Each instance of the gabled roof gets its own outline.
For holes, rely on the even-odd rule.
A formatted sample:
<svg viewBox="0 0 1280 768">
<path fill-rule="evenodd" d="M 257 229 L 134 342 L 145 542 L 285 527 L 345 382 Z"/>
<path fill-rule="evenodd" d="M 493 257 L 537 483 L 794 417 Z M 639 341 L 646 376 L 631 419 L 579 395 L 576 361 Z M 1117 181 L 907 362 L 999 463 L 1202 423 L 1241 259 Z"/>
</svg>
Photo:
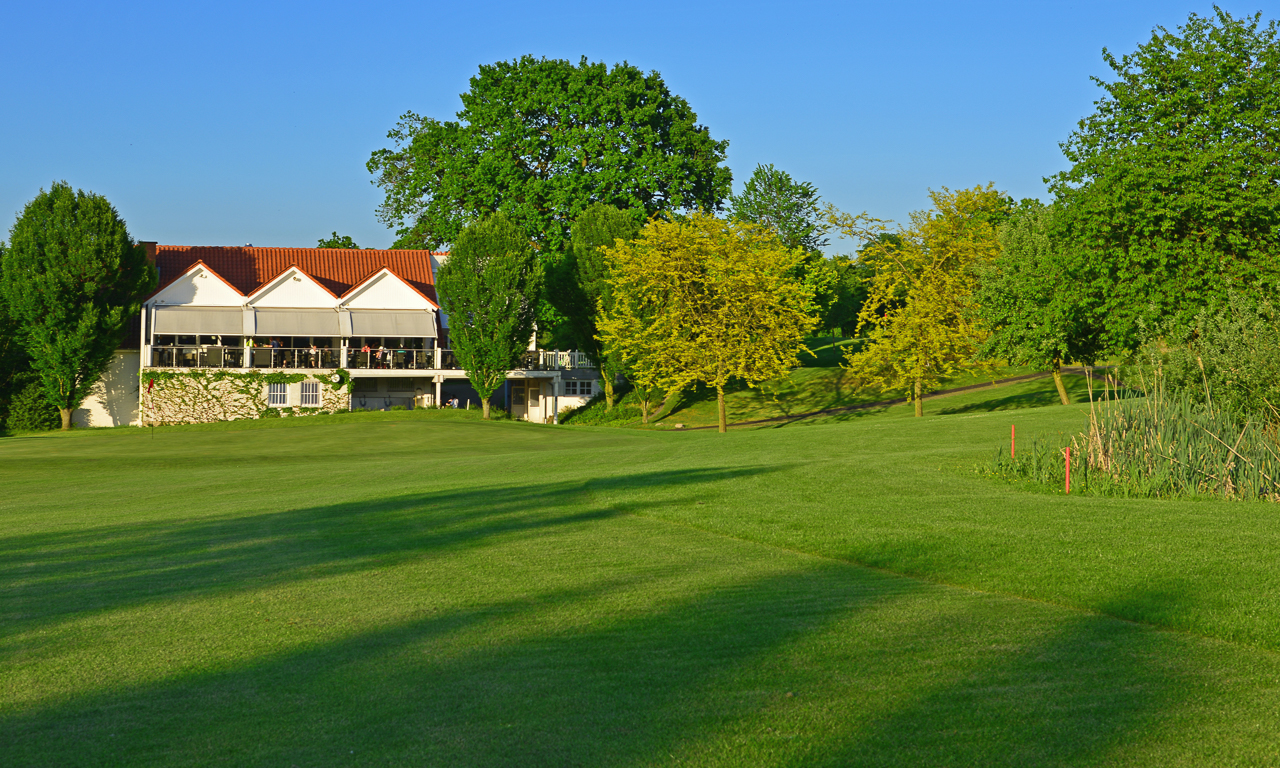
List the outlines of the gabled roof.
<svg viewBox="0 0 1280 768">
<path fill-rule="evenodd" d="M 383 268 L 387 269 L 433 302 L 438 304 L 430 258 L 435 252 L 423 250 L 327 249 L 313 248 L 270 248 L 246 246 L 190 246 L 156 245 L 155 261 L 160 273 L 159 291 L 181 276 L 198 262 L 202 262 L 243 295 L 249 295 L 290 268 L 295 266 L 336 296 L 342 296 Z"/>
<path fill-rule="evenodd" d="M 377 270 L 351 287 L 341 298 L 345 300 L 357 293 L 360 289 L 372 282 L 384 273 L 388 274 L 402 282 L 425 299 L 436 309 L 440 309 L 439 305 L 435 298 L 434 292 L 429 295 L 420 290 L 411 282 L 386 266 Z"/>
<path fill-rule="evenodd" d="M 321 281 L 295 265 L 290 265 L 280 273 L 263 282 L 261 286 L 248 296 L 248 301 L 251 305 L 271 289 L 277 287 L 285 276 L 294 273 L 308 279 L 334 299 L 340 298 L 332 290 Z"/>
</svg>

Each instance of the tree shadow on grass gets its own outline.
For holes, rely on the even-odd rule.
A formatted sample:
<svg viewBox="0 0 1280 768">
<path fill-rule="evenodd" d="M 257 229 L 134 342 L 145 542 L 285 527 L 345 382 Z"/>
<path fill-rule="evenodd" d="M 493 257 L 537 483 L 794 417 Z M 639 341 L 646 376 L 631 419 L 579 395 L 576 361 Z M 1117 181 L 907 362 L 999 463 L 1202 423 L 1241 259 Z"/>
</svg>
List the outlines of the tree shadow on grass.
<svg viewBox="0 0 1280 768">
<path fill-rule="evenodd" d="M 248 764 L 581 765 L 624 765 L 660 761 L 681 743 L 701 737 L 786 695 L 785 682 L 733 696 L 714 696 L 719 680 L 760 665 L 781 647 L 844 617 L 919 589 L 917 585 L 846 566 L 824 564 L 801 572 L 774 574 L 708 591 L 686 590 L 684 600 L 632 618 L 589 622 L 587 626 L 467 643 L 464 635 L 581 603 L 626 587 L 624 576 L 572 590 L 550 591 L 519 602 L 502 602 L 380 629 L 319 647 L 308 647 L 229 670 L 189 674 L 157 684 L 103 691 L 31 711 L 0 716 L 0 742 L 10 745 L 7 765 L 131 763 L 137 765 Z"/>
<path fill-rule="evenodd" d="M 538 614 L 575 606 L 628 586 L 627 576 L 407 622 L 316 647 L 297 649 L 234 668 L 186 674 L 158 683 L 97 692 L 0 718 L 0 742 L 9 745 L 7 765 L 187 764 L 616 766 L 685 763 L 807 765 L 1058 765 L 1097 761 L 1178 704 L 1179 690 L 1202 687 L 1152 658 L 1175 659 L 1180 638 L 1102 617 L 930 586 L 841 564 L 811 562 L 798 571 L 778 573 L 698 592 L 675 604 L 652 607 L 641 615 L 518 634 L 484 634 Z M 851 709 L 852 698 L 821 684 L 836 676 L 870 705 Z M 796 649 L 817 637 L 825 644 L 807 654 Z M 929 599 L 945 592 L 941 608 Z"/>
<path fill-rule="evenodd" d="M 586 524 L 622 513 L 618 507 L 592 506 L 589 495 L 592 490 L 624 491 L 657 488 L 689 488 L 726 479 L 777 471 L 780 467 L 743 467 L 635 473 L 591 480 L 517 485 L 496 484 L 268 513 L 125 525 L 5 537 L 0 543 L 0 655 L 20 649 L 12 639 L 35 628 L 74 618 L 193 595 L 219 594 L 373 568 L 518 537 L 536 536 L 552 529 Z M 644 502 L 628 502 L 627 511 L 643 511 Z"/>
<path fill-rule="evenodd" d="M 1104 616 L 1082 615 L 1063 623 L 1053 634 L 954 676 L 852 733 L 840 748 L 829 748 L 806 763 L 814 765 L 1046 766 L 1095 764 L 1139 739 L 1139 735 L 1164 726 L 1193 690 L 1199 698 L 1207 697 L 1202 679 L 1178 661 L 1182 646 L 1196 641 Z"/>
</svg>

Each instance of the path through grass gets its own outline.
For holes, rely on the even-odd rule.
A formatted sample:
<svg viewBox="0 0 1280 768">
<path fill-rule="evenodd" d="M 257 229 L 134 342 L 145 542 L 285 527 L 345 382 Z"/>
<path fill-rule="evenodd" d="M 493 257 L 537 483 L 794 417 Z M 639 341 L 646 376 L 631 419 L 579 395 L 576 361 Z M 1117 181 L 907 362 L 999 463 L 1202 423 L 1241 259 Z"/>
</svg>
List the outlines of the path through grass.
<svg viewBox="0 0 1280 768">
<path fill-rule="evenodd" d="M 1018 419 L 1020 435 L 1079 428 L 1079 407 L 989 412 L 996 390 L 949 398 L 954 414 L 912 419 L 902 407 L 872 416 L 720 435 L 488 424 L 388 412 L 272 426 L 100 431 L 0 440 L 0 520 L 0 738 L 7 765 L 1256 765 L 1276 763 L 1280 678 L 1276 508 L 1272 505 L 1071 498 L 986 482 L 970 472 Z"/>
</svg>

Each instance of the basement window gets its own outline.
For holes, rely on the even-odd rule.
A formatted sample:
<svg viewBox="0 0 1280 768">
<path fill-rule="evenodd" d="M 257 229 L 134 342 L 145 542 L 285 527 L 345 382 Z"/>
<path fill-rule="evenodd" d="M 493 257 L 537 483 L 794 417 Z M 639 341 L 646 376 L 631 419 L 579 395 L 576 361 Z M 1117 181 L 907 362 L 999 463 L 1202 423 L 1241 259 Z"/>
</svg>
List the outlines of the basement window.
<svg viewBox="0 0 1280 768">
<path fill-rule="evenodd" d="M 268 405 L 274 407 L 282 407 L 287 405 L 287 385 L 283 383 L 272 383 L 268 385 Z"/>
</svg>

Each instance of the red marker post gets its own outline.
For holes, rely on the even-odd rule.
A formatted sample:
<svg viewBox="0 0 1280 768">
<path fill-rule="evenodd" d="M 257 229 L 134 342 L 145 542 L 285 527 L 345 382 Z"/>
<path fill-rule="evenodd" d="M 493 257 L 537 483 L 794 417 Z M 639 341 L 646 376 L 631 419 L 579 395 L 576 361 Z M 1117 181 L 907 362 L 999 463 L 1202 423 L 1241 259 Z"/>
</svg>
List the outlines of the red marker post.
<svg viewBox="0 0 1280 768">
<path fill-rule="evenodd" d="M 1070 494 L 1071 451 L 1070 447 L 1066 447 L 1066 467 L 1065 486 L 1066 494 Z"/>
<path fill-rule="evenodd" d="M 1016 437 L 1016 425 L 1011 425 L 1011 459 L 1015 459 Z"/>
</svg>

